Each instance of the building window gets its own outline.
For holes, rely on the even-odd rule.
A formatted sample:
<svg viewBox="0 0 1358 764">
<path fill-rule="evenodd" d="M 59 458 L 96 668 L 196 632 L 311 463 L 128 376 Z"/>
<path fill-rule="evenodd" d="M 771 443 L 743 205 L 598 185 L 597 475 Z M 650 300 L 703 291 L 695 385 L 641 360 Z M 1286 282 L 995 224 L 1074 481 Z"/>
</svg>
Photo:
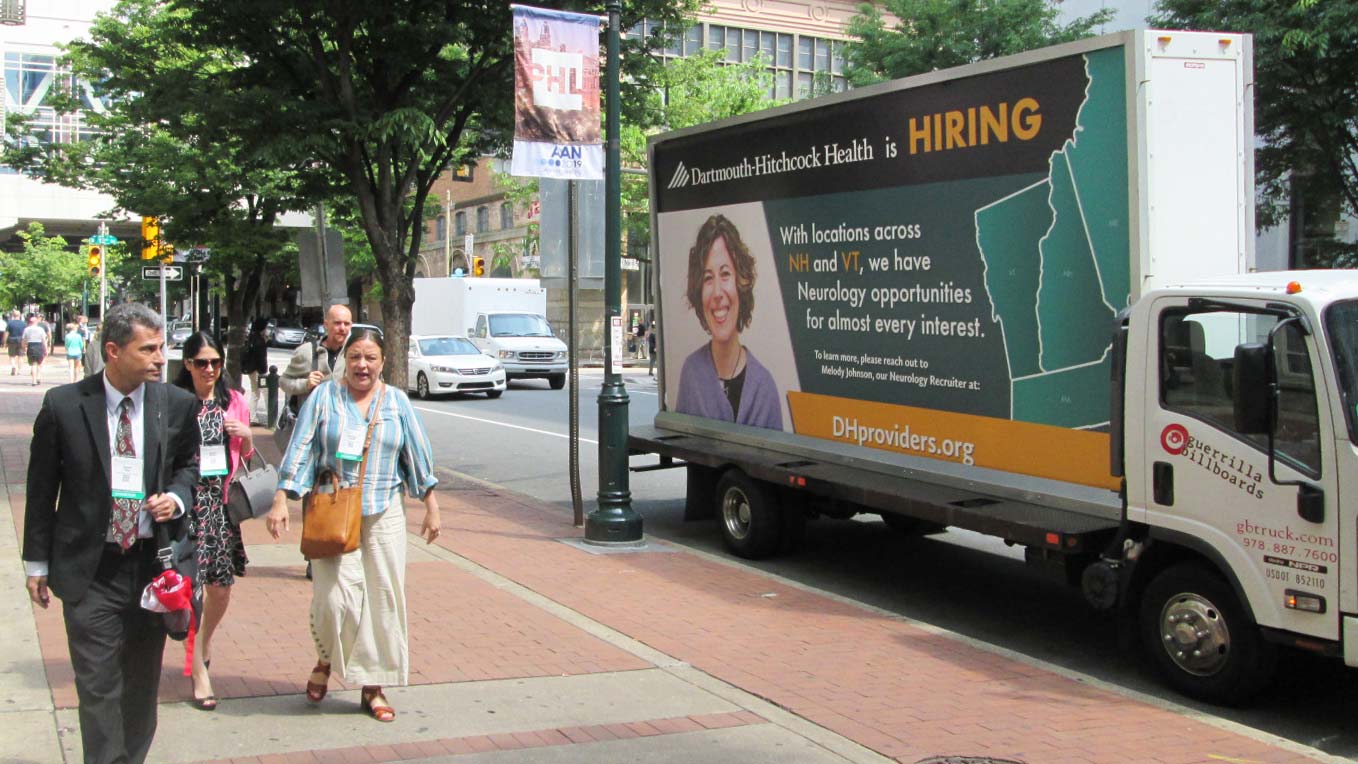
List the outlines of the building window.
<svg viewBox="0 0 1358 764">
<path fill-rule="evenodd" d="M 501 206 L 500 211 L 500 225 L 501 229 L 508 229 L 513 228 L 513 207 L 512 202 L 505 201 Z"/>
<path fill-rule="evenodd" d="M 436 221 L 436 239 L 442 241 L 446 239 L 447 235 L 446 222 L 446 218 L 444 215 L 440 215 Z"/>
<path fill-rule="evenodd" d="M 467 230 L 466 221 L 466 215 L 465 211 L 457 211 L 454 216 L 454 230 L 455 236 L 461 237 L 464 236 Z"/>
<path fill-rule="evenodd" d="M 489 208 L 483 205 L 477 208 L 476 229 L 476 233 L 482 233 L 489 230 Z"/>
<path fill-rule="evenodd" d="M 703 49 L 721 52 L 726 62 L 737 63 L 750 62 L 761 55 L 775 79 L 769 95 L 780 100 L 806 97 L 815 92 L 839 92 L 849 87 L 844 74 L 847 43 L 833 39 L 711 24 L 696 24 L 679 35 L 675 43 L 659 53 L 664 59 L 692 55 Z M 629 30 L 628 36 L 635 39 L 643 34 L 652 35 L 658 32 L 652 21 L 648 21 Z"/>
</svg>

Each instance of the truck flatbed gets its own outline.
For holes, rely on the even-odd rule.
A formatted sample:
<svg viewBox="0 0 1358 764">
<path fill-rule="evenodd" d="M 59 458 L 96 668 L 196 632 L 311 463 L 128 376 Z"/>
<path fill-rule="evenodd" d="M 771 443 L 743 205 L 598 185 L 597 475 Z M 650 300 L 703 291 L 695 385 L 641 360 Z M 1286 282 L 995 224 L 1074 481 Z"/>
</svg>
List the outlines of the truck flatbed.
<svg viewBox="0 0 1358 764">
<path fill-rule="evenodd" d="M 1054 549 L 1071 554 L 1097 552 L 1119 526 L 1118 518 L 1100 517 L 927 482 L 918 479 L 895 476 L 879 470 L 820 461 L 771 449 L 727 442 L 722 439 L 651 426 L 633 427 L 628 440 L 629 454 L 655 453 L 674 467 L 692 465 L 719 469 L 733 464 L 754 478 L 817 496 L 859 505 L 868 511 L 900 514 L 927 522 L 975 531 L 1032 547 Z"/>
</svg>

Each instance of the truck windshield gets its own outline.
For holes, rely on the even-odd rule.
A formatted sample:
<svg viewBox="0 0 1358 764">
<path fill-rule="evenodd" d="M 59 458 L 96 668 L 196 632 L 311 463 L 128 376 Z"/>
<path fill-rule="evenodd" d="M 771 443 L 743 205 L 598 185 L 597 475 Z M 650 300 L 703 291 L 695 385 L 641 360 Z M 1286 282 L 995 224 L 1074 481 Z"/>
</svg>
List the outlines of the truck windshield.
<svg viewBox="0 0 1358 764">
<path fill-rule="evenodd" d="M 490 336 L 500 337 L 513 336 L 529 336 L 538 337 L 553 336 L 550 326 L 542 316 L 530 314 L 496 314 L 489 317 Z"/>
<path fill-rule="evenodd" d="M 1345 413 L 1351 441 L 1358 443 L 1358 300 L 1333 303 L 1326 311 L 1326 326 L 1331 344 Z"/>
</svg>

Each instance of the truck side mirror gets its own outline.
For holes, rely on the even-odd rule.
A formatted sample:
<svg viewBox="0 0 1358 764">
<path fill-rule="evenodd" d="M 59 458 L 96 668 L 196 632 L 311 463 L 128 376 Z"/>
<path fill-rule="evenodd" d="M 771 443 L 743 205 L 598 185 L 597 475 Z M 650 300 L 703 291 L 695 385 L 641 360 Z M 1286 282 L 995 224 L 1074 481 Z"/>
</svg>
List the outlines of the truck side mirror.
<svg viewBox="0 0 1358 764">
<path fill-rule="evenodd" d="M 1304 482 L 1299 485 L 1297 500 L 1297 511 L 1300 518 L 1313 523 L 1323 523 L 1325 514 L 1324 491 L 1318 486 Z"/>
<path fill-rule="evenodd" d="M 1244 343 L 1235 348 L 1232 372 L 1234 429 L 1241 434 L 1267 434 L 1271 427 L 1271 411 L 1272 401 L 1268 370 L 1269 366 L 1269 347 L 1262 343 Z"/>
</svg>

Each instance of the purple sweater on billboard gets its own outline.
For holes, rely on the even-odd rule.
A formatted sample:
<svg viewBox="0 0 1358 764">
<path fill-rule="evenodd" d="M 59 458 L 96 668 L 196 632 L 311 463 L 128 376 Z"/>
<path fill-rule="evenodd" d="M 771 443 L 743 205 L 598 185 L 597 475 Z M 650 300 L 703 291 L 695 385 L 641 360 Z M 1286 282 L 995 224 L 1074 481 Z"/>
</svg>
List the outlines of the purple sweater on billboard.
<svg viewBox="0 0 1358 764">
<path fill-rule="evenodd" d="M 718 375 L 707 343 L 686 358 L 681 371 L 675 412 L 759 427 L 782 430 L 781 402 L 772 374 L 746 349 L 745 380 L 740 394 L 739 417 L 735 417 Z"/>
</svg>

